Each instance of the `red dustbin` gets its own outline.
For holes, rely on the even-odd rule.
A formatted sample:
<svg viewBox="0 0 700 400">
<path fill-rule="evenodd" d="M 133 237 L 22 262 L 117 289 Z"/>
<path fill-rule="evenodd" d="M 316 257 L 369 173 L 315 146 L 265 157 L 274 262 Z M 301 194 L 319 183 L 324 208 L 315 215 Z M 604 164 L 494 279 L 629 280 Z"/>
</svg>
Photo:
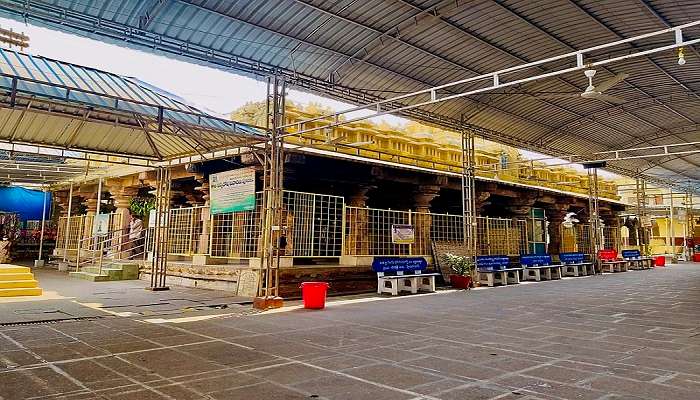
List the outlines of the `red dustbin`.
<svg viewBox="0 0 700 400">
<path fill-rule="evenodd" d="M 303 282 L 301 285 L 304 308 L 309 309 L 323 309 L 325 306 L 326 294 L 329 287 L 329 284 L 325 282 Z"/>
<path fill-rule="evenodd" d="M 655 260 L 655 266 L 658 267 L 664 267 L 665 265 L 665 256 L 657 256 Z"/>
<path fill-rule="evenodd" d="M 693 262 L 700 262 L 700 253 L 695 253 L 694 255 L 693 253 L 693 259 L 692 257 Z"/>
</svg>

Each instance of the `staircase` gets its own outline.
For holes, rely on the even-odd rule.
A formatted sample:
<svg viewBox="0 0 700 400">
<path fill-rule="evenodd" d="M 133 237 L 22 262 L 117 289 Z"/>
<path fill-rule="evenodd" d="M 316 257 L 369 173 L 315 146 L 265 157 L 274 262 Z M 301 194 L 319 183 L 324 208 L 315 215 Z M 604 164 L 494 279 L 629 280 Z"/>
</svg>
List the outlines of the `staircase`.
<svg viewBox="0 0 700 400">
<path fill-rule="evenodd" d="M 37 287 L 38 283 L 34 278 L 34 276 L 29 267 L 18 266 L 7 264 L 0 264 L 0 297 L 29 296 L 38 296 L 42 294 L 42 289 Z"/>
<path fill-rule="evenodd" d="M 75 278 L 82 279 L 94 282 L 114 281 L 125 280 L 136 280 L 139 276 L 139 267 L 138 263 L 130 262 L 124 262 L 113 261 L 109 262 L 105 262 L 100 270 L 99 266 L 92 265 L 82 266 L 78 272 L 69 272 L 69 276 Z"/>
</svg>

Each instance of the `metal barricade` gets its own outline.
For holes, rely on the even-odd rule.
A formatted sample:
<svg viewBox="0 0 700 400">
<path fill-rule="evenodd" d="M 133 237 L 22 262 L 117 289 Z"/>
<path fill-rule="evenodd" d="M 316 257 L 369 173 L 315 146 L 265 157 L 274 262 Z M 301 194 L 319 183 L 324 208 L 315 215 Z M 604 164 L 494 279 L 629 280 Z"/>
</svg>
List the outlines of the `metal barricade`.
<svg viewBox="0 0 700 400">
<path fill-rule="evenodd" d="M 355 207 L 346 207 L 346 255 L 365 256 L 393 256 L 402 255 L 431 256 L 430 241 L 459 243 L 463 241 L 463 217 L 459 215 L 428 213 Z M 495 254 L 518 255 L 526 251 L 527 241 L 526 220 L 477 217 L 477 238 L 478 254 Z M 404 224 L 413 225 L 415 230 L 415 240 L 413 244 L 397 244 L 392 242 L 391 229 L 394 224 Z"/>
<path fill-rule="evenodd" d="M 345 207 L 343 197 L 337 196 L 291 191 L 283 191 L 283 221 L 286 228 L 285 236 L 286 245 L 282 253 L 284 257 L 307 257 L 311 258 L 332 257 L 341 257 L 343 247 L 343 211 Z M 263 195 L 259 191 L 256 195 L 256 210 L 212 215 L 210 233 L 210 253 L 211 257 L 232 258 L 245 258 L 258 257 L 258 247 L 261 230 L 260 213 Z"/>
<path fill-rule="evenodd" d="M 203 227 L 202 214 L 203 210 L 209 207 L 199 206 L 194 207 L 170 209 L 169 230 L 169 254 L 178 255 L 190 256 L 194 254 L 198 254 L 199 242 Z"/>
</svg>

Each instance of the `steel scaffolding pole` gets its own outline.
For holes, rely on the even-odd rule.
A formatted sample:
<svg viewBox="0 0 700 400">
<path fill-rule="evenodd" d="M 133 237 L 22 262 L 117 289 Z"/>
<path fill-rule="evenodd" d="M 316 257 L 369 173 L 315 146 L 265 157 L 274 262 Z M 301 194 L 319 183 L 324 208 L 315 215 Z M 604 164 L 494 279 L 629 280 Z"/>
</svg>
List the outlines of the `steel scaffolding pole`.
<svg viewBox="0 0 700 400">
<path fill-rule="evenodd" d="M 591 247 L 592 251 L 592 257 L 594 264 L 594 272 L 600 271 L 600 262 L 598 253 L 601 248 L 601 229 L 599 211 L 599 206 L 598 202 L 599 198 L 598 189 L 598 179 L 597 168 L 590 168 L 588 171 L 589 207 L 589 235 L 592 243 Z"/>
<path fill-rule="evenodd" d="M 281 307 L 283 303 L 279 295 L 279 272 L 282 238 L 284 234 L 282 203 L 284 144 L 282 127 L 285 121 L 285 101 L 286 85 L 285 80 L 278 76 L 268 77 L 267 84 L 266 112 L 267 116 L 266 126 L 269 135 L 263 159 L 263 194 L 261 216 L 262 227 L 259 251 L 260 265 L 257 296 L 254 302 L 254 307 L 264 309 Z"/>
<path fill-rule="evenodd" d="M 168 250 L 169 244 L 169 214 L 170 202 L 171 180 L 171 172 L 169 168 L 159 167 L 157 170 L 156 205 L 155 212 L 156 217 L 154 222 L 153 237 L 153 254 L 151 262 L 151 274 L 150 285 L 146 290 L 159 291 L 167 290 L 170 288 L 166 284 Z"/>
<path fill-rule="evenodd" d="M 462 144 L 461 148 L 462 152 L 462 198 L 463 220 L 463 237 L 465 249 L 475 263 L 476 257 L 476 225 L 475 180 L 474 146 L 475 138 L 474 132 L 468 129 L 463 129 L 461 132 Z"/>
<path fill-rule="evenodd" d="M 675 237 L 675 231 L 674 222 L 675 218 L 674 201 L 673 191 L 669 190 L 670 195 L 669 216 L 669 227 L 668 232 L 670 240 L 671 248 L 671 263 L 677 263 L 678 261 L 676 254 Z"/>
</svg>

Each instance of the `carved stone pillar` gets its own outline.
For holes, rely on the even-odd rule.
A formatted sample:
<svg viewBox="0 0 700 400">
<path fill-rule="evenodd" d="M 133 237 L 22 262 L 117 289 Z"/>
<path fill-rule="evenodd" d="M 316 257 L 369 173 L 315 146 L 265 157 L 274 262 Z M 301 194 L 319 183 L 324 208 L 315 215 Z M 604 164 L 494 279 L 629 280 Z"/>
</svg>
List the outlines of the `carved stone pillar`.
<svg viewBox="0 0 700 400">
<path fill-rule="evenodd" d="M 549 241 L 547 249 L 548 254 L 553 255 L 561 254 L 562 229 L 562 225 L 569 210 L 569 204 L 556 204 L 544 209 L 548 223 L 547 232 Z"/>
<path fill-rule="evenodd" d="M 129 232 L 130 216 L 131 214 L 129 210 L 132 198 L 138 194 L 138 188 L 123 188 L 120 186 L 110 186 L 109 190 L 112 196 L 115 208 L 115 215 L 118 222 L 118 225 L 112 228 L 120 230 L 121 234 L 117 240 L 115 251 L 119 251 L 118 258 L 123 259 L 128 258 L 129 254 L 128 252 L 135 244 L 129 243 Z"/>
<path fill-rule="evenodd" d="M 490 198 L 492 193 L 488 192 L 477 192 L 475 198 L 475 205 L 474 216 L 482 216 L 485 207 L 491 204 Z"/>
<path fill-rule="evenodd" d="M 209 250 L 211 223 L 209 195 L 209 183 L 202 174 L 198 174 L 194 177 L 199 184 L 200 185 L 195 187 L 195 190 L 201 193 L 201 197 L 204 202 L 204 208 L 202 209 L 201 216 L 202 231 L 199 237 L 198 247 L 195 253 L 199 255 L 203 255 L 206 260 L 206 255 L 209 255 Z"/>
<path fill-rule="evenodd" d="M 345 253 L 350 256 L 365 255 L 369 254 L 369 214 L 366 208 L 368 198 L 367 193 L 375 186 L 366 185 L 362 185 L 356 187 L 352 193 L 347 198 L 347 206 L 354 207 L 347 210 L 346 220 L 346 224 L 351 224 L 350 233 L 346 236 L 345 247 Z"/>
<path fill-rule="evenodd" d="M 600 217 L 604 224 L 603 235 L 603 244 L 605 248 L 612 248 L 621 251 L 620 247 L 621 243 L 618 241 L 620 233 L 619 231 L 620 225 L 620 220 L 616 212 L 612 210 L 600 209 Z"/>
<path fill-rule="evenodd" d="M 440 187 L 433 185 L 419 186 L 414 193 L 415 218 L 413 224 L 415 227 L 415 242 L 412 249 L 413 254 L 430 254 L 430 243 L 431 237 L 430 235 L 432 223 L 432 216 L 430 213 L 430 204 L 435 198 L 439 196 Z"/>
<path fill-rule="evenodd" d="M 69 190 L 61 190 L 53 192 L 53 197 L 54 203 L 56 207 L 56 214 L 61 217 L 65 217 L 68 213 L 69 195 Z"/>
</svg>

